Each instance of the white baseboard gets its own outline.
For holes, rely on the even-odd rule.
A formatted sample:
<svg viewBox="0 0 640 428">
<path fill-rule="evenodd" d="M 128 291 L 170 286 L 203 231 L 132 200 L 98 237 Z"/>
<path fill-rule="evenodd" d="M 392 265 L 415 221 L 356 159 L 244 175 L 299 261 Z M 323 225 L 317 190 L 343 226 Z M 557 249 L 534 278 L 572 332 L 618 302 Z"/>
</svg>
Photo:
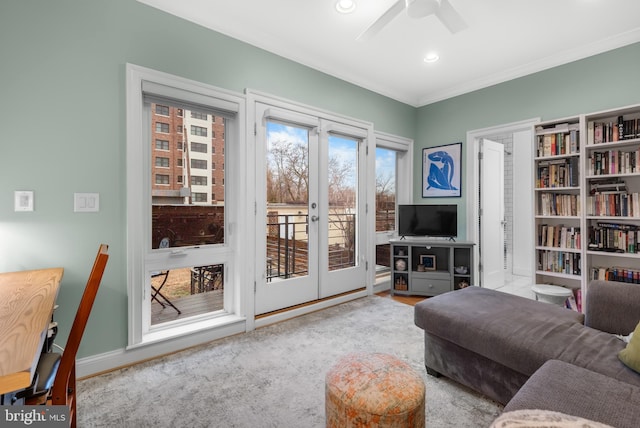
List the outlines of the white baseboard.
<svg viewBox="0 0 640 428">
<path fill-rule="evenodd" d="M 90 376 L 138 363 L 206 343 L 229 336 L 246 332 L 246 323 L 245 320 L 229 324 L 219 328 L 203 331 L 176 338 L 150 344 L 145 346 L 141 346 L 130 349 L 123 348 L 83 358 L 77 359 L 76 364 L 76 376 L 79 378 Z"/>
</svg>

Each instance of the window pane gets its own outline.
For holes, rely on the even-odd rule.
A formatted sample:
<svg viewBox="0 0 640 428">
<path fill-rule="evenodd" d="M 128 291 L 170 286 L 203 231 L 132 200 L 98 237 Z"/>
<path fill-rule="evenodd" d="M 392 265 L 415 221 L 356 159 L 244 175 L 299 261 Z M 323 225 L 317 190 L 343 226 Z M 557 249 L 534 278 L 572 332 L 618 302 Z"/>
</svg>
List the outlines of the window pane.
<svg viewBox="0 0 640 428">
<path fill-rule="evenodd" d="M 157 111 L 167 112 L 167 109 L 159 109 L 155 103 L 152 107 L 151 149 L 152 155 L 152 225 L 151 248 L 156 249 L 164 245 L 171 247 L 213 244 L 224 244 L 225 238 L 224 186 L 215 182 L 216 176 L 220 184 L 224 182 L 224 171 L 210 170 L 209 165 L 215 161 L 224 162 L 224 140 L 208 137 L 215 129 L 222 134 L 226 121 L 219 116 L 215 122 L 199 119 L 207 114 L 181 110 L 173 105 L 168 105 L 168 117 L 162 117 L 163 122 L 156 121 Z M 197 129 L 197 134 L 182 133 L 155 135 L 163 129 L 169 131 L 169 124 L 177 129 L 192 130 Z M 166 124 L 166 128 L 158 125 Z M 215 194 L 218 199 L 211 198 Z"/>
<path fill-rule="evenodd" d="M 267 171 L 266 182 L 267 206 L 266 255 L 268 263 L 267 281 L 271 282 L 308 275 L 309 269 L 308 245 L 309 165 L 309 130 L 269 121 L 267 125 Z"/>
<path fill-rule="evenodd" d="M 329 213 L 328 246 L 329 270 L 336 270 L 355 266 L 356 256 L 356 215 L 357 211 L 358 141 L 353 139 L 338 136 L 330 135 L 329 140 L 328 185 Z"/>
<path fill-rule="evenodd" d="M 395 231 L 396 188 L 396 162 L 397 156 L 396 151 L 390 149 L 380 148 L 376 148 L 376 232 Z"/>
<path fill-rule="evenodd" d="M 151 324 L 154 325 L 200 314 L 224 310 L 224 263 L 205 266 L 198 266 L 151 272 Z"/>
</svg>

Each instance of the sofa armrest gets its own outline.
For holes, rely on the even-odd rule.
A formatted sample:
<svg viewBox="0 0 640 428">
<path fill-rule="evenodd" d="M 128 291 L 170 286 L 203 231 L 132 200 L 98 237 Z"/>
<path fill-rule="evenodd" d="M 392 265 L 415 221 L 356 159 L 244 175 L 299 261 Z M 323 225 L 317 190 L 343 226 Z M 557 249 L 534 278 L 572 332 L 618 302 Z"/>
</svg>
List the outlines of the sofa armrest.
<svg viewBox="0 0 640 428">
<path fill-rule="evenodd" d="M 589 327 L 609 333 L 627 335 L 633 331 L 640 320 L 640 285 L 610 281 L 592 280 L 588 285 L 585 309 L 585 325 Z"/>
</svg>

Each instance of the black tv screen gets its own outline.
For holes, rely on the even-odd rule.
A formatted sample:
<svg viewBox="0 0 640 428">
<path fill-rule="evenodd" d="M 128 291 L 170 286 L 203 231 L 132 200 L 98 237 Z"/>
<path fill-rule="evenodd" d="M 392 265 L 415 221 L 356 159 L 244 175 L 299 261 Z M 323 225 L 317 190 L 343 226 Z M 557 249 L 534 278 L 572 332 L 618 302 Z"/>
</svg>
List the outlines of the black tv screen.
<svg viewBox="0 0 640 428">
<path fill-rule="evenodd" d="M 398 205 L 398 234 L 401 236 L 421 236 L 444 237 L 457 237 L 457 205 Z"/>
</svg>

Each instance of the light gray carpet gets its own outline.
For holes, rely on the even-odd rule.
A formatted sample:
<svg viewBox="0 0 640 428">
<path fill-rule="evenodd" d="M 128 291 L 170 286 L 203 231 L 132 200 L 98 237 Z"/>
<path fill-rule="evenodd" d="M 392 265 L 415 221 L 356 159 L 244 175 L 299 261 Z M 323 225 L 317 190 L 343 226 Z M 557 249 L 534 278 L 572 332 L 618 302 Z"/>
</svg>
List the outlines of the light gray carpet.
<svg viewBox="0 0 640 428">
<path fill-rule="evenodd" d="M 444 378 L 435 378 L 427 375 L 423 363 L 423 333 L 413 322 L 413 307 L 385 297 L 371 296 L 236 336 L 223 339 L 162 358 L 81 381 L 78 385 L 78 426 L 83 427 L 229 427 L 263 428 L 324 427 L 324 381 L 326 372 L 343 355 L 350 352 L 382 352 L 391 354 L 406 362 L 424 378 L 426 386 L 426 421 L 428 427 L 487 427 L 501 412 L 502 406 Z"/>
</svg>

